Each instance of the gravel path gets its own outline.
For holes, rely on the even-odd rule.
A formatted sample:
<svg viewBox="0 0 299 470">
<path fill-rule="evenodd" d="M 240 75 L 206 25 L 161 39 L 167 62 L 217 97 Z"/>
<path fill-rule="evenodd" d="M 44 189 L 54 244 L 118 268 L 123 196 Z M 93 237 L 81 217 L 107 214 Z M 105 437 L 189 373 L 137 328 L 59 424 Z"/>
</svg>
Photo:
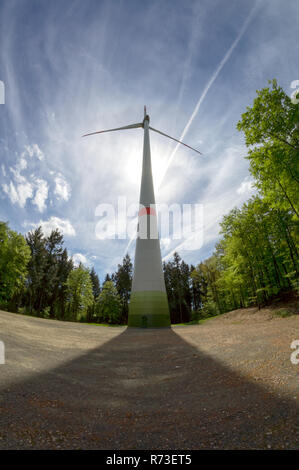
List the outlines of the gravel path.
<svg viewBox="0 0 299 470">
<path fill-rule="evenodd" d="M 4 341 L 6 349 L 6 365 L 0 365 L 0 449 L 7 449 L 169 449 L 298 449 L 298 436 L 296 432 L 296 413 L 298 418 L 298 378 L 299 366 L 290 362 L 291 342 L 299 337 L 299 316 L 272 319 L 266 312 L 247 309 L 206 321 L 203 325 L 146 330 L 104 327 L 39 319 L 0 311 L 0 340 Z"/>
</svg>

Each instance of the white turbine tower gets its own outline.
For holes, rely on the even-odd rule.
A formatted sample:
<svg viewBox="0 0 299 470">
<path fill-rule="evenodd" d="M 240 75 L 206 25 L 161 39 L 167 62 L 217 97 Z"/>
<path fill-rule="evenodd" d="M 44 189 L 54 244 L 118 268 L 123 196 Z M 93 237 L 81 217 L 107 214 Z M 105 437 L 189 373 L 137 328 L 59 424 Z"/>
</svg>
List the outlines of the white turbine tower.
<svg viewBox="0 0 299 470">
<path fill-rule="evenodd" d="M 193 150 L 198 153 L 202 153 L 188 145 L 164 133 L 149 126 L 150 117 L 146 113 L 146 107 L 144 107 L 144 118 L 143 122 L 112 129 L 85 134 L 83 137 L 107 132 L 137 128 L 144 128 L 143 158 L 142 173 L 140 195 L 140 208 L 138 216 L 138 224 L 135 254 L 134 271 L 131 295 L 129 309 L 128 326 L 135 327 L 165 327 L 170 326 L 170 317 L 162 265 L 160 246 L 158 232 L 157 216 L 155 206 L 155 199 L 152 174 L 150 146 L 149 129 L 173 140 Z"/>
</svg>

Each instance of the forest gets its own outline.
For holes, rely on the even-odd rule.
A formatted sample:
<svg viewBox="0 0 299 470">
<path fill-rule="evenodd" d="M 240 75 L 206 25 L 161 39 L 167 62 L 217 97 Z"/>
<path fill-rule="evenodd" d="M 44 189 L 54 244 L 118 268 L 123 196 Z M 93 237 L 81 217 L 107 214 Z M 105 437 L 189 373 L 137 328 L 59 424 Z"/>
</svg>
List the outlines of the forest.
<svg viewBox="0 0 299 470">
<path fill-rule="evenodd" d="M 258 91 L 252 105 L 248 106 L 237 125 L 237 129 L 243 133 L 248 151 L 249 170 L 257 193 L 240 208 L 235 208 L 223 217 L 221 224 L 220 238 L 211 257 L 194 265 L 187 265 L 176 252 L 172 259 L 163 265 L 172 323 L 196 321 L 242 307 L 265 305 L 283 291 L 299 291 L 298 271 L 299 163 L 299 105 L 292 101 L 274 79 L 269 82 L 269 86 Z M 114 273 L 105 277 L 101 283 L 94 268 L 89 269 L 81 264 L 75 267 L 64 245 L 63 235 L 56 229 L 46 237 L 40 227 L 24 236 L 10 229 L 7 222 L 0 222 L 0 308 L 7 310 L 47 318 L 94 323 L 123 324 L 127 322 L 133 268 L 130 256 L 126 255 Z"/>
</svg>

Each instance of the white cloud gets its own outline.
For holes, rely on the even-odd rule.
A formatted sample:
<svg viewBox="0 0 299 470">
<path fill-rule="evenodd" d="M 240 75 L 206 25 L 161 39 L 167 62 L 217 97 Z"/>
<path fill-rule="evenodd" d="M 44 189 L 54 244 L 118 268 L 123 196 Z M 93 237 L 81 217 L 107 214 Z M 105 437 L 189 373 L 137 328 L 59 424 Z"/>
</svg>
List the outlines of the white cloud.
<svg viewBox="0 0 299 470">
<path fill-rule="evenodd" d="M 33 144 L 31 145 L 25 146 L 27 153 L 30 157 L 35 157 L 39 159 L 40 161 L 44 160 L 44 154 L 37 144 Z"/>
<path fill-rule="evenodd" d="M 17 190 L 19 199 L 18 202 L 21 207 L 24 207 L 26 203 L 27 199 L 29 199 L 32 197 L 33 193 L 33 188 L 31 183 L 27 181 L 22 184 L 20 184 L 17 186 Z"/>
<path fill-rule="evenodd" d="M 57 198 L 60 199 L 67 201 L 69 200 L 71 192 L 69 183 L 66 180 L 61 174 L 58 174 L 54 179 L 55 183 L 55 187 L 54 194 L 56 194 Z"/>
<path fill-rule="evenodd" d="M 23 183 L 17 184 L 16 187 L 12 181 L 10 181 L 9 185 L 7 184 L 3 184 L 2 187 L 3 191 L 7 194 L 12 204 L 16 204 L 17 203 L 22 209 L 25 205 L 27 200 L 28 199 L 32 198 L 33 194 L 33 188 L 32 184 L 26 181 Z"/>
<path fill-rule="evenodd" d="M 86 257 L 86 256 L 80 253 L 75 253 L 72 257 L 73 261 L 75 266 L 79 266 L 80 262 L 81 263 L 85 265 L 89 265 L 90 263 Z"/>
<path fill-rule="evenodd" d="M 20 183 L 24 183 L 26 180 L 26 178 L 22 175 L 21 174 L 22 171 L 27 168 L 27 162 L 25 158 L 21 157 L 15 165 L 14 167 L 9 167 L 10 171 L 13 175 L 15 182 Z"/>
<path fill-rule="evenodd" d="M 6 183 L 2 185 L 2 189 L 8 196 L 12 204 L 18 204 L 23 209 L 25 205 L 27 200 L 33 198 L 34 186 L 21 172 L 27 168 L 27 162 L 24 156 L 24 151 L 21 156 L 15 165 L 9 169 L 13 176 L 13 180 L 11 180 L 7 185 Z M 2 171 L 4 176 L 8 176 L 7 175 L 4 165 L 2 165 Z"/>
<path fill-rule="evenodd" d="M 16 189 L 13 183 L 11 182 L 10 181 L 9 185 L 5 184 L 2 185 L 3 190 L 9 197 L 13 205 L 14 204 L 18 201 L 18 194 Z"/>
<path fill-rule="evenodd" d="M 25 158 L 21 157 L 18 163 L 17 162 L 17 167 L 19 171 L 21 171 L 27 168 L 27 162 Z"/>
<path fill-rule="evenodd" d="M 25 151 L 23 151 L 14 166 L 9 167 L 9 170 L 12 176 L 12 180 L 9 182 L 2 185 L 2 189 L 9 197 L 12 204 L 17 204 L 22 208 L 25 206 L 27 199 L 31 199 L 31 201 L 37 208 L 39 212 L 43 212 L 47 207 L 46 203 L 49 193 L 49 185 L 46 180 L 38 177 L 34 172 L 29 175 L 22 174 L 22 172 L 28 168 L 28 164 L 31 165 L 27 157 L 35 157 L 40 161 L 44 159 L 44 155 L 37 144 L 33 144 L 25 146 Z M 69 200 L 71 192 L 70 186 L 63 175 L 50 170 L 48 173 L 51 175 L 50 180 L 54 179 L 55 185 L 54 193 L 58 199 L 61 199 L 65 201 Z M 3 175 L 6 179 L 8 176 L 5 166 L 1 165 Z"/>
<path fill-rule="evenodd" d="M 43 212 L 46 208 L 46 202 L 48 195 L 48 182 L 40 178 L 37 178 L 32 174 L 29 179 L 20 173 L 27 168 L 27 161 L 21 157 L 14 167 L 10 167 L 10 170 L 13 175 L 13 179 L 8 184 L 6 183 L 2 185 L 2 189 L 8 196 L 12 204 L 17 204 L 23 209 L 28 199 L 32 199 L 32 203 L 37 206 L 39 212 Z M 34 198 L 33 199 L 34 191 L 36 189 Z"/>
<path fill-rule="evenodd" d="M 46 201 L 48 197 L 48 191 L 49 187 L 48 186 L 47 181 L 44 180 L 36 177 L 35 182 L 37 188 L 34 199 L 33 199 L 32 203 L 36 205 L 39 211 L 39 212 L 43 212 L 46 208 Z"/>
<path fill-rule="evenodd" d="M 26 222 L 23 224 L 25 227 L 29 227 L 36 228 L 40 226 L 41 226 L 44 233 L 47 237 L 52 231 L 53 230 L 57 229 L 61 232 L 66 236 L 75 236 L 76 232 L 70 221 L 67 219 L 62 219 L 58 217 L 53 216 L 49 219 L 45 221 L 41 220 L 37 223 L 30 223 Z"/>
<path fill-rule="evenodd" d="M 253 181 L 246 177 L 242 182 L 240 186 L 237 188 L 237 192 L 239 195 L 248 194 L 254 191 Z"/>
</svg>

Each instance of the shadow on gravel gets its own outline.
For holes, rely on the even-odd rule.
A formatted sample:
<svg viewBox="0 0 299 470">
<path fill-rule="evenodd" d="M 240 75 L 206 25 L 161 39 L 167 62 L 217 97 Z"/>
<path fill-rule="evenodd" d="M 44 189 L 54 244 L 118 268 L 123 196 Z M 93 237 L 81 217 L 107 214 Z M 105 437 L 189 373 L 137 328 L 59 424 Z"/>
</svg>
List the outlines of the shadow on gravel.
<svg viewBox="0 0 299 470">
<path fill-rule="evenodd" d="M 171 329 L 155 330 L 127 329 L 104 345 L 78 358 L 1 391 L 0 448 L 38 448 L 161 449 L 180 449 L 223 448 L 227 449 L 248 448 L 296 448 L 295 421 L 298 410 L 294 402 L 276 397 L 264 388 L 247 380 L 187 343 Z"/>
</svg>

